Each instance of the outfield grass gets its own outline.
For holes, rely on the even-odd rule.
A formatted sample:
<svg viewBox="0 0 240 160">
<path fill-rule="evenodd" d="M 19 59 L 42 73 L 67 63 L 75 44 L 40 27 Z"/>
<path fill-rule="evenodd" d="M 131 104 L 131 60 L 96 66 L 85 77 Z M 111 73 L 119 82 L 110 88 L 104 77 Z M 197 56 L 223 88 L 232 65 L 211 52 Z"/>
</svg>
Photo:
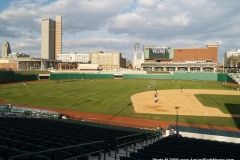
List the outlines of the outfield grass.
<svg viewBox="0 0 240 160">
<path fill-rule="evenodd" d="M 0 85 L 0 99 L 4 99 L 6 103 L 23 105 L 26 104 L 39 107 L 43 106 L 58 109 L 66 109 L 76 111 L 100 113 L 114 115 L 127 116 L 162 120 L 175 122 L 175 116 L 144 114 L 135 114 L 130 100 L 130 96 L 139 92 L 153 90 L 156 88 L 160 90 L 165 89 L 175 89 L 179 88 L 188 89 L 232 89 L 224 86 L 220 82 L 188 81 L 157 80 L 70 80 L 68 81 L 43 81 L 31 82 L 29 89 L 21 83 L 19 83 Z M 230 118 L 211 118 L 187 116 L 180 116 L 180 122 L 184 122 L 200 124 L 208 124 L 228 126 L 237 126 L 236 121 Z"/>
<path fill-rule="evenodd" d="M 214 107 L 219 108 L 223 113 L 236 114 L 240 114 L 240 95 L 220 95 L 202 94 L 198 94 L 194 96 L 205 106 L 212 107 Z"/>
</svg>

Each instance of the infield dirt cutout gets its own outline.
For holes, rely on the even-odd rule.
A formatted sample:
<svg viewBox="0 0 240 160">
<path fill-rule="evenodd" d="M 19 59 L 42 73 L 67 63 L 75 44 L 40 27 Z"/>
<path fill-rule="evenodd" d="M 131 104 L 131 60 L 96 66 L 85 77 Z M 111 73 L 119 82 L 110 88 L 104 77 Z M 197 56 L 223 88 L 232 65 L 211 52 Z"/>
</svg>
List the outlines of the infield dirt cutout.
<svg viewBox="0 0 240 160">
<path fill-rule="evenodd" d="M 142 113 L 161 114 L 176 115 L 176 111 L 175 107 L 179 107 L 178 111 L 179 115 L 204 116 L 225 117 L 240 117 L 240 115 L 236 115 L 226 114 L 221 111 L 217 108 L 216 108 L 209 106 L 205 106 L 193 95 L 198 94 L 205 94 L 228 95 L 239 95 L 239 92 L 231 90 L 217 90 L 195 89 L 184 89 L 183 88 L 182 93 L 180 89 L 171 89 L 169 90 L 160 90 L 156 91 L 158 92 L 159 101 L 155 103 L 154 100 L 155 91 L 151 91 L 138 93 L 131 96 L 131 100 L 135 111 L 137 113 Z"/>
</svg>

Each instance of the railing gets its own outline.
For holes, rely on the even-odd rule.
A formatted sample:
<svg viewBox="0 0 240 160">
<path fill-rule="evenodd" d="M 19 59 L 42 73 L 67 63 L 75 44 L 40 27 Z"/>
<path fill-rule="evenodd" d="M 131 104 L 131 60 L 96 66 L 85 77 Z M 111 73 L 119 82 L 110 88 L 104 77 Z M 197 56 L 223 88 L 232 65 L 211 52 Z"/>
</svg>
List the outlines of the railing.
<svg viewBox="0 0 240 160">
<path fill-rule="evenodd" d="M 128 151 L 128 146 L 132 144 L 134 144 L 134 146 L 133 150 L 135 151 L 136 143 L 141 142 L 145 142 L 145 146 L 149 145 L 148 144 L 148 139 L 151 138 L 158 138 L 159 140 L 160 135 L 161 135 L 159 131 L 155 131 L 157 132 L 150 134 L 146 132 L 134 134 L 132 135 L 130 135 L 119 137 L 118 136 L 115 140 L 115 152 L 114 156 L 115 160 L 117 159 L 117 153 L 120 147 L 123 147 L 125 149 L 126 153 L 125 157 L 126 155 L 127 157 Z M 120 142 L 121 143 L 118 142 L 122 140 L 126 140 L 128 141 L 122 143 Z M 132 137 L 132 140 L 127 140 L 130 139 L 131 139 Z"/>
<path fill-rule="evenodd" d="M 26 157 L 31 156 L 42 154 L 50 153 L 58 151 L 67 150 L 65 149 L 70 149 L 74 148 L 87 146 L 95 144 L 101 144 L 105 145 L 105 141 L 103 139 L 102 141 L 98 141 L 87 143 L 80 144 L 76 145 L 69 146 L 58 148 L 52 149 L 36 152 L 23 154 L 10 157 L 9 160 L 17 160 L 18 158 L 22 158 Z M 82 157 L 90 156 L 90 155 L 103 152 L 106 149 L 102 148 L 104 149 L 100 149 L 95 151 L 90 152 L 80 155 L 79 155 L 72 157 L 66 159 L 69 160 L 70 160 Z"/>
</svg>

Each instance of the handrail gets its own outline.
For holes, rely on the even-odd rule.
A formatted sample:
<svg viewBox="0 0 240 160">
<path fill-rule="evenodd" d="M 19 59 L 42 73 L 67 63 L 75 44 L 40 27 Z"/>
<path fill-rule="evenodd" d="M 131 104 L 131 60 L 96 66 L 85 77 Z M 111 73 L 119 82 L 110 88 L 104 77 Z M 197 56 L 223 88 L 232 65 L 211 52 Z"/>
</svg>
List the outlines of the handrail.
<svg viewBox="0 0 240 160">
<path fill-rule="evenodd" d="M 126 146 L 131 144 L 139 142 L 143 140 L 143 143 L 145 140 L 146 144 L 147 147 L 147 139 L 151 137 L 159 136 L 159 132 L 156 131 L 152 134 L 148 135 L 147 133 L 151 133 L 149 132 L 144 132 L 130 135 L 126 136 L 119 137 L 115 138 L 115 160 L 117 160 L 117 153 L 118 147 L 125 147 L 126 151 L 126 157 L 128 153 L 128 148 Z M 116 141 L 123 139 L 132 137 L 136 136 L 140 136 L 138 135 L 142 135 L 144 136 L 137 139 L 132 140 L 124 143 L 125 142 L 118 144 L 118 142 Z M 134 149 L 135 151 L 135 146 Z"/>
<path fill-rule="evenodd" d="M 156 136 L 159 134 L 156 132 L 150 135 L 145 134 L 148 132 L 142 132 L 144 133 L 139 133 L 131 135 L 119 137 L 115 138 L 116 147 L 124 146 L 128 144 L 135 143 L 140 141 L 140 139 L 137 140 L 127 141 L 129 142 L 119 144 L 117 143 L 118 141 L 119 140 L 131 137 L 142 135 L 143 135 L 145 136 L 141 138 L 141 141 L 143 139 L 147 139 L 147 138 Z"/>
<path fill-rule="evenodd" d="M 148 137 L 146 133 L 150 133 L 152 132 L 141 132 L 143 133 L 138 133 L 130 135 L 119 137 L 115 138 L 115 141 L 122 139 L 136 136 L 141 135 L 146 135 Z M 153 134 L 154 135 L 158 135 L 158 133 L 156 130 Z M 151 137 L 152 134 L 150 135 Z"/>
<path fill-rule="evenodd" d="M 74 159 L 83 157 L 97 153 L 104 151 L 104 149 L 100 149 L 102 150 L 99 150 L 91 152 L 85 154 L 72 157 L 65 159 L 66 160 L 76 160 Z"/>
<path fill-rule="evenodd" d="M 143 133 L 138 133 L 130 135 L 119 137 L 115 138 L 115 146 L 116 148 L 119 147 L 134 143 L 136 143 L 138 141 L 140 140 L 134 140 L 123 143 L 119 143 L 118 145 L 118 141 L 124 139 L 137 136 L 143 135 L 145 139 L 146 137 L 146 132 L 141 132 Z"/>
<path fill-rule="evenodd" d="M 138 133 L 130 135 L 119 137 L 115 138 L 115 141 L 117 141 L 121 139 L 132 137 L 140 135 L 145 135 L 147 133 L 145 132 L 141 133 Z"/>
<path fill-rule="evenodd" d="M 8 159 L 11 160 L 15 160 L 13 159 L 24 157 L 33 155 L 38 154 L 46 153 L 50 152 L 59 151 L 66 149 L 74 148 L 77 147 L 90 145 L 99 143 L 103 143 L 106 141 L 104 140 L 100 140 L 102 141 L 97 141 L 88 143 L 84 143 L 75 145 L 69 146 L 58 148 L 57 148 L 46 150 L 35 152 L 22 154 L 13 156 Z"/>
</svg>

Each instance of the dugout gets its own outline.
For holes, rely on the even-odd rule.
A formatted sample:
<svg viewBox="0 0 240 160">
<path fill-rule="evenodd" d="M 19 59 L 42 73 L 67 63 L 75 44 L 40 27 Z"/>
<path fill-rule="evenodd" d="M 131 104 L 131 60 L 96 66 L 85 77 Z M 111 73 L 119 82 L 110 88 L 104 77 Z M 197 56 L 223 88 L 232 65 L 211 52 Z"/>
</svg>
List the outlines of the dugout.
<svg viewBox="0 0 240 160">
<path fill-rule="evenodd" d="M 123 79 L 123 74 L 114 74 L 113 77 L 115 79 Z"/>
<path fill-rule="evenodd" d="M 38 75 L 39 79 L 39 80 L 46 79 L 50 79 L 50 74 L 40 74 Z"/>
</svg>

